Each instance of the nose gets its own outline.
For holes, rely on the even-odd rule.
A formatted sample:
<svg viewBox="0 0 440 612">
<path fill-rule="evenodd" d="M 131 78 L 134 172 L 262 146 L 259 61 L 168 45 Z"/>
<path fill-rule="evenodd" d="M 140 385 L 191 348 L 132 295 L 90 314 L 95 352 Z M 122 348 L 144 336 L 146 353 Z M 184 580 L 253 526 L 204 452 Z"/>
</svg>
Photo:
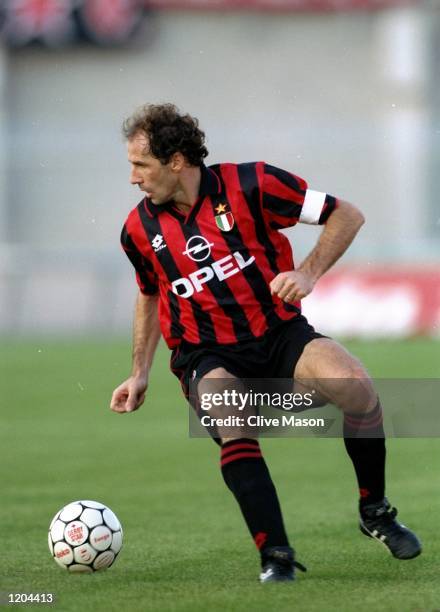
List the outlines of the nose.
<svg viewBox="0 0 440 612">
<path fill-rule="evenodd" d="M 142 182 L 141 178 L 138 175 L 134 166 L 131 170 L 130 175 L 130 182 L 132 185 L 136 185 Z"/>
</svg>

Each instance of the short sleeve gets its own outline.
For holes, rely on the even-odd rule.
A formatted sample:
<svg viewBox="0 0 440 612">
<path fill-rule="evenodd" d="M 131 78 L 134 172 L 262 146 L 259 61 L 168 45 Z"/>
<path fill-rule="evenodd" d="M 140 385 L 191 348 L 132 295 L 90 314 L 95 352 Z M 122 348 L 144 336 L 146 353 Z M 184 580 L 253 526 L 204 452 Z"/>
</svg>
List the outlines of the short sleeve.
<svg viewBox="0 0 440 612">
<path fill-rule="evenodd" d="M 336 206 L 337 200 L 331 195 L 309 189 L 307 182 L 300 177 L 281 169 L 264 163 L 264 172 L 262 182 L 262 206 L 269 220 L 270 226 L 274 229 L 281 229 L 293 226 L 297 223 L 318 224 L 324 224 Z"/>
<path fill-rule="evenodd" d="M 158 281 L 157 276 L 151 263 L 148 259 L 141 255 L 127 230 L 126 225 L 124 225 L 121 234 L 121 243 L 122 247 L 135 269 L 137 283 L 141 292 L 146 295 L 154 295 L 158 293 Z"/>
</svg>

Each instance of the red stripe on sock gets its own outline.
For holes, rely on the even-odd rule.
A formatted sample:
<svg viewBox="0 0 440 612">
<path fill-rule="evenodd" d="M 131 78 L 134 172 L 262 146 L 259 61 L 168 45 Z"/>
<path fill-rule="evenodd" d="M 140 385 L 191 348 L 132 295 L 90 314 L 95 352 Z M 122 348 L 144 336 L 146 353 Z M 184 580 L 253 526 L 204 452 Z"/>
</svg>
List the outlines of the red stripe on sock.
<svg viewBox="0 0 440 612">
<path fill-rule="evenodd" d="M 356 420 L 348 418 L 345 418 L 345 424 L 354 429 L 374 429 L 384 421 L 381 413 L 374 418 L 376 419 L 366 421 L 362 420 Z"/>
<path fill-rule="evenodd" d="M 235 438 L 237 439 L 230 440 L 222 444 L 222 448 L 225 449 L 225 448 L 229 448 L 236 445 L 237 444 L 245 443 L 257 446 L 259 446 L 259 444 L 258 440 L 253 439 L 249 438 Z"/>
<path fill-rule="evenodd" d="M 254 536 L 254 540 L 257 547 L 260 550 L 265 543 L 266 543 L 268 535 L 266 532 L 259 532 Z"/>
<path fill-rule="evenodd" d="M 356 428 L 372 428 L 377 425 L 384 421 L 381 415 L 374 420 L 366 422 L 362 421 L 359 421 L 345 420 L 345 423 L 351 427 Z"/>
<path fill-rule="evenodd" d="M 344 417 L 345 418 L 354 422 L 367 422 L 376 419 L 377 417 L 382 415 L 382 412 L 381 412 L 374 410 L 373 412 L 360 414 L 357 415 L 353 414 L 345 414 Z"/>
<path fill-rule="evenodd" d="M 363 418 L 364 421 L 371 421 L 377 418 L 378 417 L 382 417 L 382 410 L 375 410 L 377 409 L 365 414 Z"/>
<path fill-rule="evenodd" d="M 258 444 L 254 445 L 249 443 L 240 443 L 242 444 L 237 444 L 233 446 L 222 448 L 221 454 L 222 458 L 225 456 L 235 452 L 238 450 L 247 449 L 251 449 L 259 451 L 259 446 Z"/>
<path fill-rule="evenodd" d="M 372 421 L 368 423 L 361 423 L 359 427 L 359 429 L 373 429 L 377 428 L 377 426 L 383 423 L 383 420 L 382 415 L 379 415 L 375 421 Z"/>
<path fill-rule="evenodd" d="M 381 409 L 374 409 L 373 411 L 364 415 L 354 416 L 356 415 L 345 414 L 344 419 L 347 424 L 354 427 L 367 427 L 372 426 L 383 420 L 383 415 Z"/>
<path fill-rule="evenodd" d="M 246 458 L 252 458 L 256 459 L 258 458 L 262 458 L 262 453 L 258 450 L 255 451 L 257 452 L 245 452 L 234 454 L 225 458 L 221 460 L 221 467 L 225 466 L 226 465 L 231 462 L 241 459 Z"/>
</svg>

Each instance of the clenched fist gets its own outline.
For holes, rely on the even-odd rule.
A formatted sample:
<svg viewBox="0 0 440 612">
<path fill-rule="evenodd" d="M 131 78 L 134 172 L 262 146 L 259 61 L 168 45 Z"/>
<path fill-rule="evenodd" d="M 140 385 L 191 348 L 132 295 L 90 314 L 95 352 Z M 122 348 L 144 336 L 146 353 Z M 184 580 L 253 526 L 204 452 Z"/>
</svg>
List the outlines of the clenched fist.
<svg viewBox="0 0 440 612">
<path fill-rule="evenodd" d="M 292 303 L 305 297 L 312 291 L 315 283 L 313 279 L 308 275 L 298 270 L 294 270 L 287 272 L 283 272 L 279 274 L 271 281 L 270 286 L 271 294 L 274 294 L 287 303 Z"/>
</svg>

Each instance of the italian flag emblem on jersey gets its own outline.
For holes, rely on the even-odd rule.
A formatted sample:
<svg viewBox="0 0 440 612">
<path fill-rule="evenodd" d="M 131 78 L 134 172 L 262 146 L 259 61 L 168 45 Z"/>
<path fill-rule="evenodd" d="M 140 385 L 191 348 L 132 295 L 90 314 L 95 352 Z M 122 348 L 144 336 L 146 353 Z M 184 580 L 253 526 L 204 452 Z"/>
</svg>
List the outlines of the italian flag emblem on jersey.
<svg viewBox="0 0 440 612">
<path fill-rule="evenodd" d="M 226 212 L 226 213 L 218 215 L 215 216 L 215 219 L 217 227 L 222 231 L 229 231 L 233 228 L 234 224 L 234 218 L 231 212 Z"/>
</svg>

